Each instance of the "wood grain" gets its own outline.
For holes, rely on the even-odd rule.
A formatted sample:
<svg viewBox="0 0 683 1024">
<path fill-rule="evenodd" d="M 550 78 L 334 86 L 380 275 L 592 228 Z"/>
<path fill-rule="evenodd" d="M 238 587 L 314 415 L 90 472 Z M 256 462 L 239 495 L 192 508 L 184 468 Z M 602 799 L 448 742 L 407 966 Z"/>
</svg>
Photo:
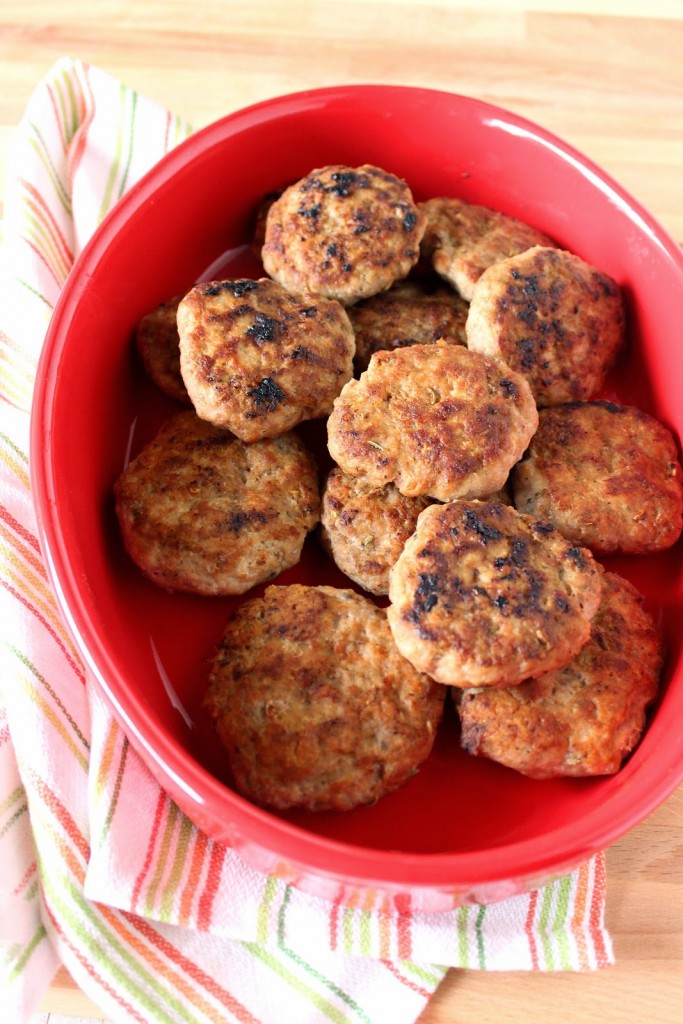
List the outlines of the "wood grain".
<svg viewBox="0 0 683 1024">
<path fill-rule="evenodd" d="M 566 2 L 422 3 L 411 0 L 205 1 L 191 6 L 180 0 L 61 0 L 3 0 L 0 11 L 0 182 L 2 190 L 11 137 L 34 87 L 58 57 L 68 55 L 93 63 L 185 117 L 197 128 L 239 107 L 278 94 L 316 86 L 352 82 L 403 83 L 443 89 L 501 104 L 559 134 L 600 164 L 645 205 L 677 239 L 683 241 L 683 8 L 682 0 L 570 0 Z M 683 790 L 679 790 L 652 817 L 609 850 L 607 918 L 618 962 L 614 968 L 588 975 L 485 974 L 452 970 L 422 1016 L 419 1024 L 487 1024 L 594 1021 L 669 1024 L 680 1019 L 683 1002 Z M 61 971 L 41 1009 L 83 1016 L 103 1016 Z"/>
<path fill-rule="evenodd" d="M 464 93 L 497 103 L 533 119 L 576 145 L 609 171 L 664 223 L 677 239 L 683 239 L 683 205 L 680 201 L 679 174 L 683 161 L 683 4 L 678 0 L 567 2 L 430 3 L 339 0 L 279 3 L 262 0 L 240 3 L 208 0 L 190 9 L 185 1 L 68 0 L 55 6 L 53 0 L 4 0 L 0 8 L 0 163 L 4 165 L 11 135 L 36 84 L 57 58 L 66 54 L 95 63 L 189 119 L 196 128 L 246 104 L 281 93 L 320 85 L 367 81 L 415 84 Z"/>
</svg>

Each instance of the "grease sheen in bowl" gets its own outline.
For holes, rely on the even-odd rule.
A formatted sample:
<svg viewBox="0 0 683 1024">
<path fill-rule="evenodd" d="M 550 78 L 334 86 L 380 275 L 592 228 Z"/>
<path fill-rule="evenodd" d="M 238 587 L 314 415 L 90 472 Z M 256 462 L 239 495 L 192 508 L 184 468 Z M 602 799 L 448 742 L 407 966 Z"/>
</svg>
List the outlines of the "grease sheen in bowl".
<svg viewBox="0 0 683 1024">
<path fill-rule="evenodd" d="M 233 791 L 221 773 L 221 753 L 200 710 L 207 665 L 233 601 L 167 593 L 145 580 L 124 552 L 113 509 L 112 485 L 131 453 L 136 453 L 176 407 L 148 384 L 131 344 L 135 325 L 149 309 L 209 277 L 261 274 L 249 248 L 254 213 L 262 196 L 327 163 L 375 164 L 407 179 L 417 200 L 448 194 L 502 210 L 530 223 L 616 279 L 624 288 L 629 322 L 628 346 L 609 379 L 603 397 L 638 405 L 682 436 L 683 416 L 678 383 L 683 377 L 683 347 L 678 342 L 683 295 L 683 258 L 674 242 L 640 205 L 590 161 L 546 131 L 500 108 L 448 93 L 392 86 L 348 86 L 284 96 L 229 116 L 193 136 L 159 163 L 115 208 L 81 255 L 64 289 L 44 346 L 34 402 L 31 457 L 34 493 L 46 559 L 59 601 L 93 677 L 151 770 L 191 818 L 212 836 L 233 845 L 255 866 L 285 876 L 309 891 L 343 900 L 353 891 L 369 888 L 416 901 L 423 908 L 442 909 L 464 900 L 490 901 L 539 883 L 614 841 L 650 813 L 683 779 L 683 671 L 680 636 L 681 544 L 660 555 L 603 559 L 636 584 L 663 626 L 669 648 L 663 690 L 642 743 L 615 777 L 536 782 L 459 751 L 454 715 L 444 723 L 429 761 L 405 786 L 372 806 L 342 813 L 277 815 L 254 806 Z M 348 584 L 310 536 L 300 564 L 275 582 Z"/>
</svg>

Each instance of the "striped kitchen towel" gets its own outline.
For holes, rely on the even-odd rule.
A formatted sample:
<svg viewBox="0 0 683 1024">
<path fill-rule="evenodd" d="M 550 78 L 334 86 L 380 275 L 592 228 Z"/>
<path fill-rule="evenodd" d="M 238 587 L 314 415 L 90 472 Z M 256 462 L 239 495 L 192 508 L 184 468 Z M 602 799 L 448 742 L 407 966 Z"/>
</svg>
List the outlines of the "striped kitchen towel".
<svg viewBox="0 0 683 1024">
<path fill-rule="evenodd" d="M 71 265 L 94 229 L 125 190 L 190 130 L 184 122 L 95 68 L 63 58 L 38 87 L 17 132 L 9 175 L 3 239 L 2 295 L 0 299 L 0 483 L 2 672 L 0 676 L 0 955 L 4 1018 L 21 1024 L 35 1008 L 59 963 L 65 964 L 83 990 L 115 1021 L 169 1024 L 216 1022 L 357 1022 L 384 1024 L 389 1005 L 393 1024 L 408 1024 L 417 1018 L 450 965 L 488 969 L 577 970 L 601 967 L 614 959 L 604 925 L 604 859 L 602 855 L 538 891 L 488 906 L 466 906 L 442 914 L 423 914 L 366 893 L 342 906 L 304 894 L 282 880 L 261 874 L 197 829 L 160 789 L 91 685 L 54 601 L 37 539 L 28 475 L 29 411 L 36 366 L 47 324 Z"/>
</svg>

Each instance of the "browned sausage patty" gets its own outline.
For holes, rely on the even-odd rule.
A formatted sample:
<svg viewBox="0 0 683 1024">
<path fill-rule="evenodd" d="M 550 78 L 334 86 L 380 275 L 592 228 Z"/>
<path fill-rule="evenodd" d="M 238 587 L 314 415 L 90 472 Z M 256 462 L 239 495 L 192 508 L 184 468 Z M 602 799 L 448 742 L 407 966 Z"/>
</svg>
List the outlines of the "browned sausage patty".
<svg viewBox="0 0 683 1024">
<path fill-rule="evenodd" d="M 388 593 L 389 571 L 399 556 L 405 543 L 414 531 L 419 513 L 431 502 L 428 498 L 403 496 L 392 483 L 378 489 L 363 482 L 360 478 L 348 476 L 335 467 L 329 474 L 322 494 L 321 534 L 324 545 L 339 568 L 351 579 L 370 592 L 379 595 Z"/>
<path fill-rule="evenodd" d="M 257 259 L 261 260 L 261 253 L 265 238 L 267 216 L 271 206 L 282 194 L 284 189 L 280 188 L 269 192 L 264 195 L 258 203 L 254 214 L 254 218 L 251 243 L 250 247 L 253 254 Z"/>
<path fill-rule="evenodd" d="M 588 638 L 591 620 L 600 601 L 602 571 L 588 550 L 573 545 L 548 524 L 519 514 L 512 507 L 492 502 L 460 501 L 431 506 L 421 513 L 416 530 L 390 573 L 388 618 L 398 648 L 411 663 L 440 682 L 463 688 L 473 686 L 508 686 L 563 665 L 577 653 Z"/>
<path fill-rule="evenodd" d="M 428 287 L 417 280 L 409 280 L 398 282 L 387 291 L 362 301 L 349 308 L 349 316 L 354 330 L 356 345 L 355 367 L 359 371 L 366 370 L 372 355 L 377 351 L 394 349 L 415 344 L 431 344 L 441 339 L 452 344 L 465 344 L 465 325 L 469 306 L 453 289 L 446 286 Z"/>
<path fill-rule="evenodd" d="M 268 212 L 262 258 L 267 273 L 294 294 L 315 293 L 350 304 L 386 289 L 395 281 L 406 276 L 419 258 L 419 246 L 426 220 L 414 203 L 411 191 L 404 181 L 382 169 L 369 165 L 354 168 L 332 165 L 315 170 L 285 190 Z"/>
<path fill-rule="evenodd" d="M 292 297 L 277 283 L 265 278 L 258 280 L 217 281 L 196 285 L 181 301 L 177 310 L 180 339 L 181 371 L 194 406 L 200 418 L 227 428 L 247 442 L 283 434 L 303 421 L 327 415 L 345 382 L 351 377 L 355 347 L 353 329 L 341 304 L 310 295 L 305 302 Z"/>
<path fill-rule="evenodd" d="M 467 342 L 470 349 L 492 356 L 497 356 L 528 379 L 538 406 L 545 406 L 592 398 L 601 387 L 623 341 L 625 320 L 620 289 L 613 279 L 571 253 L 554 248 L 534 247 L 521 254 L 499 262 L 484 272 L 475 286 L 466 324 Z"/>
<path fill-rule="evenodd" d="M 538 429 L 529 446 L 527 457 L 513 469 L 512 480 L 516 508 L 538 518 L 548 518 L 565 536 L 597 553 L 615 552 L 642 553 L 669 548 L 679 537 L 683 528 L 683 476 L 673 435 L 665 426 L 641 410 L 605 402 L 567 404 L 542 410 Z"/>
<path fill-rule="evenodd" d="M 299 438 L 292 433 L 247 445 L 230 433 L 198 418 L 189 410 L 173 417 L 122 473 L 115 485 L 116 507 L 124 541 L 132 558 L 150 579 L 165 588 L 211 595 L 242 593 L 254 585 L 270 579 L 299 560 L 304 539 L 319 519 L 319 493 L 315 463 Z"/>
<path fill-rule="evenodd" d="M 205 703 L 223 745 L 238 789 L 254 801 L 280 809 L 292 808 L 345 810 L 374 801 L 406 782 L 430 753 L 444 705 L 444 689 L 416 671 L 397 652 L 384 613 L 368 599 L 342 588 L 293 586 L 268 588 L 262 598 L 246 601 L 230 619 L 214 661 Z"/>
<path fill-rule="evenodd" d="M 534 778 L 612 774 L 618 771 L 624 758 L 637 744 L 644 729 L 646 708 L 657 696 L 663 659 L 662 637 L 652 617 L 643 609 L 642 598 L 630 583 L 613 573 L 603 574 L 603 599 L 592 623 L 590 639 L 566 666 L 505 690 L 474 689 L 463 692 L 458 706 L 462 724 L 462 746 L 471 754 L 487 757 Z"/>
<path fill-rule="evenodd" d="M 136 344 L 148 376 L 161 391 L 177 401 L 189 406 L 190 400 L 180 370 L 180 352 L 177 322 L 177 309 L 181 297 L 175 297 L 167 302 L 161 304 L 142 318 L 136 330 Z"/>
<path fill-rule="evenodd" d="M 488 495 L 504 485 L 510 469 L 523 453 L 537 425 L 538 414 L 526 380 L 501 362 L 440 341 L 432 345 L 419 345 L 375 353 L 362 377 L 347 382 L 328 420 L 328 447 L 333 458 L 347 474 L 361 477 L 368 485 L 380 487 L 392 481 L 404 495 L 427 495 L 439 500 Z"/>
<path fill-rule="evenodd" d="M 554 244 L 548 236 L 520 220 L 497 211 L 456 198 L 436 197 L 419 204 L 428 221 L 421 247 L 422 257 L 468 301 L 472 298 L 474 286 L 483 272 L 494 263 L 537 245 L 550 246 Z"/>
</svg>

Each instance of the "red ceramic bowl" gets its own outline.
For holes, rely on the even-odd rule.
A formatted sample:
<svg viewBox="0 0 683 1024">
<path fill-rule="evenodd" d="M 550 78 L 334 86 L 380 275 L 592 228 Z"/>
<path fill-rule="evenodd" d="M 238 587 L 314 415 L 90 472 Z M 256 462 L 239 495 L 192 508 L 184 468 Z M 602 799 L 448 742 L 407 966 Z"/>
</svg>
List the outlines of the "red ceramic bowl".
<svg viewBox="0 0 683 1024">
<path fill-rule="evenodd" d="M 683 309 L 683 259 L 678 248 L 647 212 L 589 160 L 539 127 L 496 107 L 452 94 L 403 87 L 351 86 L 312 91 L 261 103 L 208 126 L 165 158 L 115 208 L 77 261 L 52 320 L 40 365 L 33 417 L 32 452 L 33 487 L 47 563 L 63 610 L 93 677 L 153 773 L 195 822 L 266 871 L 277 872 L 310 891 L 342 900 L 353 890 L 372 888 L 435 910 L 466 900 L 487 901 L 519 891 L 573 866 L 628 831 L 667 797 L 683 777 L 683 671 L 681 656 L 681 545 L 657 556 L 610 559 L 608 565 L 633 580 L 665 629 L 669 650 L 663 693 L 641 744 L 616 777 L 538 782 L 460 752 L 455 717 L 446 718 L 430 760 L 406 786 L 372 806 L 344 814 L 274 814 L 255 806 L 231 790 L 218 747 L 199 708 L 208 662 L 234 600 L 168 594 L 145 580 L 123 550 L 113 509 L 112 484 L 128 459 L 175 409 L 146 382 L 134 353 L 131 336 L 142 314 L 206 277 L 259 275 L 259 266 L 247 251 L 254 211 L 262 195 L 326 163 L 377 164 L 407 179 L 418 199 L 448 194 L 501 209 L 535 225 L 621 282 L 628 306 L 629 342 L 604 394 L 654 413 L 680 436 L 683 431 L 681 316 Z M 311 536 L 300 565 L 277 580 L 347 584 Z"/>
</svg>

